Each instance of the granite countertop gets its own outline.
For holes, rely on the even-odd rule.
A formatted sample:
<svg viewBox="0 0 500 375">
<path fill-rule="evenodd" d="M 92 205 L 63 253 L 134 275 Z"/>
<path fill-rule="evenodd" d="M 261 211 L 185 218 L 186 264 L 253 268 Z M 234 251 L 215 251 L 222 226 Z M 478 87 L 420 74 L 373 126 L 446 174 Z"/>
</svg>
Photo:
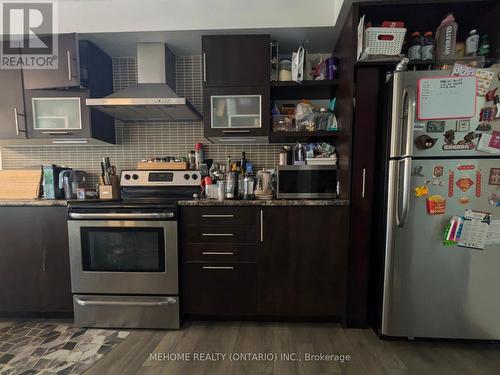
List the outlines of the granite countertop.
<svg viewBox="0 0 500 375">
<path fill-rule="evenodd" d="M 4 199 L 0 201 L 0 206 L 35 206 L 33 207 L 39 206 L 43 207 L 52 206 L 67 206 L 67 200 L 56 200 L 34 199 L 16 199 L 8 200 Z"/>
<path fill-rule="evenodd" d="M 179 206 L 348 206 L 350 201 L 345 199 L 283 199 L 261 200 L 222 200 L 222 201 L 211 199 L 202 199 L 198 200 L 182 200 L 178 202 Z"/>
</svg>

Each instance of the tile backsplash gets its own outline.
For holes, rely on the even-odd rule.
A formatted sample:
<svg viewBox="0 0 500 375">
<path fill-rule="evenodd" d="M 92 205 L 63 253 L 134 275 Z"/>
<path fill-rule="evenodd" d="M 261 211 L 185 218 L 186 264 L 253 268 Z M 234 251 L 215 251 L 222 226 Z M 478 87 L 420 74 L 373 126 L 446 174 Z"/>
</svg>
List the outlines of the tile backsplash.
<svg viewBox="0 0 500 375">
<path fill-rule="evenodd" d="M 246 151 L 246 156 L 258 168 L 272 168 L 278 163 L 278 155 L 281 145 L 215 145 L 203 138 L 203 122 L 172 122 L 164 121 L 124 123 L 116 120 L 117 145 L 54 146 L 54 145 L 11 147 L 5 146 L 1 148 L 2 169 L 18 169 L 52 163 L 83 170 L 89 173 L 89 186 L 97 183 L 100 172 L 100 159 L 108 155 L 118 170 L 135 168 L 137 161 L 154 156 L 186 156 L 189 151 L 194 149 L 194 143 L 203 142 L 204 146 L 205 158 L 223 162 L 229 154 L 232 159 L 239 159 L 242 151 Z M 179 56 L 176 60 L 176 89 L 178 94 L 186 98 L 202 113 L 202 71 L 201 56 Z M 113 78 L 115 91 L 137 83 L 137 67 L 135 58 L 113 58 Z"/>
</svg>

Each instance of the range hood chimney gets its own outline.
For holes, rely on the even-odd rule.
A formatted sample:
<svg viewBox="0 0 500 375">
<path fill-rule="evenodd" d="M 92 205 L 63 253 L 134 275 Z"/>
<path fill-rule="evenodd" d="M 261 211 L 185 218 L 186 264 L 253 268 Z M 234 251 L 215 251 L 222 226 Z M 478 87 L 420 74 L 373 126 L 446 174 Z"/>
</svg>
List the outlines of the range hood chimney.
<svg viewBox="0 0 500 375">
<path fill-rule="evenodd" d="M 87 99 L 86 104 L 90 107 L 106 113 L 122 121 L 159 120 L 178 121 L 197 121 L 202 118 L 199 112 L 184 98 L 179 97 L 171 87 L 175 87 L 175 56 L 164 43 L 138 43 L 137 51 L 138 84 L 107 96 L 101 99 Z"/>
</svg>

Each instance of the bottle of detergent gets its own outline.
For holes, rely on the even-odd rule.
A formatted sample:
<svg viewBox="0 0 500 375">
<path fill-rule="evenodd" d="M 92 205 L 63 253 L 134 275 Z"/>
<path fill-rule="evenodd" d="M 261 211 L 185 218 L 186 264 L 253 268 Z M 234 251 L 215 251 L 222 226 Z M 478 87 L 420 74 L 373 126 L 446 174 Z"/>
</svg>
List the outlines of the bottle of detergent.
<svg viewBox="0 0 500 375">
<path fill-rule="evenodd" d="M 436 45 L 435 52 L 436 60 L 450 59 L 454 57 L 456 48 L 456 39 L 458 26 L 453 15 L 449 13 L 442 21 L 436 32 Z"/>
</svg>

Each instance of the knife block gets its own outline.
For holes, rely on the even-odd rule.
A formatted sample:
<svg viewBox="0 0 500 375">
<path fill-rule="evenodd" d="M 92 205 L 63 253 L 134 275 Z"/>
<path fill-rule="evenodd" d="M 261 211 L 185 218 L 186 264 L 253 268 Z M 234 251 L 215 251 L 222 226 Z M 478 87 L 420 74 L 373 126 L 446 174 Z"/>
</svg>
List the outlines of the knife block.
<svg viewBox="0 0 500 375">
<path fill-rule="evenodd" d="M 101 183 L 99 186 L 99 199 L 106 200 L 115 200 L 120 199 L 120 188 L 119 179 L 117 175 L 111 175 L 110 177 L 111 181 L 111 185 L 104 185 L 101 177 Z"/>
</svg>

